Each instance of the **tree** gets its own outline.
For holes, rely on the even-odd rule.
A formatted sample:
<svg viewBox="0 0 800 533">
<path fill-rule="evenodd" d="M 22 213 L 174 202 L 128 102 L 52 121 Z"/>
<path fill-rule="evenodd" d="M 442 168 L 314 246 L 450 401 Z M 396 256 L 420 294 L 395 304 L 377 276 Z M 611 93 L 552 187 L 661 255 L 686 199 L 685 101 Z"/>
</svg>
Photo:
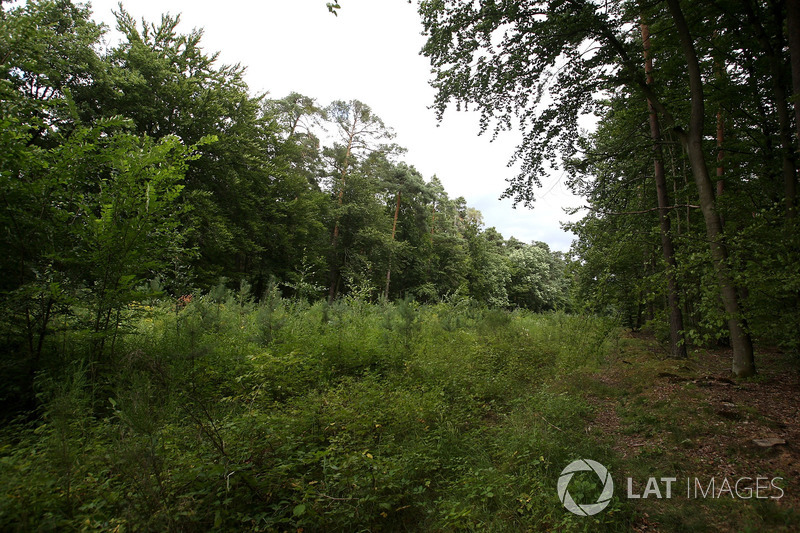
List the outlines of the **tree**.
<svg viewBox="0 0 800 533">
<path fill-rule="evenodd" d="M 509 300 L 513 305 L 539 312 L 565 308 L 567 301 L 567 285 L 565 275 L 565 263 L 555 254 L 551 252 L 547 244 L 539 242 L 528 245 L 523 245 L 510 251 L 508 256 L 510 264 Z"/>
<path fill-rule="evenodd" d="M 671 224 L 669 212 L 669 202 L 663 150 L 661 145 L 662 141 L 661 129 L 656 111 L 652 101 L 648 98 L 648 111 L 654 158 L 654 177 L 656 187 L 663 256 L 667 264 L 666 270 L 668 297 L 670 337 L 670 347 L 672 356 L 678 358 L 687 358 L 684 332 L 683 317 L 678 299 L 679 293 L 677 282 L 676 264 L 675 253 L 671 233 Z M 650 49 L 650 33 L 647 24 L 641 23 L 643 45 L 645 57 L 645 70 L 648 84 L 653 84 L 653 64 Z"/>
<path fill-rule="evenodd" d="M 745 377 L 755 373 L 752 343 L 742 316 L 738 297 L 732 276 L 726 263 L 728 254 L 724 239 L 724 233 L 715 204 L 714 189 L 711 182 L 703 148 L 703 134 L 705 114 L 702 74 L 692 38 L 678 0 L 666 0 L 687 62 L 691 105 L 688 132 L 679 131 L 681 140 L 686 149 L 699 195 L 701 209 L 706 223 L 706 229 L 717 274 L 723 305 L 728 316 L 728 323 L 733 351 L 733 372 L 736 376 Z"/>
<path fill-rule="evenodd" d="M 153 279 L 171 262 L 188 252 L 183 247 L 183 229 L 180 224 L 181 211 L 178 201 L 189 155 L 197 147 L 186 147 L 174 136 L 158 141 L 124 132 L 108 132 L 111 125 L 101 123 L 98 128 L 79 128 L 59 149 L 58 160 L 52 163 L 52 169 L 68 187 L 68 194 L 61 198 L 53 198 L 53 222 L 66 223 L 70 228 L 67 241 L 72 247 L 54 252 L 53 261 L 61 265 L 71 282 L 89 290 L 85 303 L 90 312 L 90 322 L 86 325 L 92 334 L 93 363 L 107 363 L 107 355 L 113 355 L 122 310 L 139 296 L 136 288 L 145 281 Z"/>
<path fill-rule="evenodd" d="M 54 215 L 64 212 L 59 208 L 66 180 L 51 169 L 52 165 L 62 160 L 62 144 L 76 128 L 75 109 L 71 94 L 92 80 L 98 59 L 93 47 L 101 34 L 101 28 L 89 20 L 88 9 L 63 1 L 32 1 L 9 8 L 0 5 L 0 106 L 0 195 L 3 205 L 0 221 L 4 230 L 0 240 L 0 302 L 3 317 L 0 321 L 3 333 L 4 373 L 8 378 L 0 391 L 2 400 L 25 403 L 31 400 L 34 375 L 41 367 L 47 339 L 51 335 L 53 319 L 64 313 L 72 293 L 62 265 L 55 260 L 56 253 L 69 248 L 69 227 Z"/>
<path fill-rule="evenodd" d="M 413 229 L 427 229 L 428 222 L 422 213 L 429 193 L 422 177 L 416 169 L 404 163 L 393 165 L 389 163 L 383 182 L 383 186 L 387 194 L 387 199 L 395 198 L 387 203 L 393 212 L 393 220 L 388 263 L 384 293 L 384 298 L 388 300 L 392 270 L 392 261 L 396 254 L 396 237 L 401 210 L 403 206 L 404 215 L 401 225 L 402 240 L 412 248 L 405 254 L 410 261 L 416 253 L 421 243 L 419 232 Z M 408 217 L 412 218 L 408 221 Z"/>
<path fill-rule="evenodd" d="M 206 135 L 215 135 L 218 142 L 198 146 L 200 156 L 189 163 L 183 200 L 191 207 L 184 223 L 191 228 L 189 244 L 199 251 L 192 265 L 193 279 L 171 289 L 176 292 L 187 291 L 192 283 L 207 288 L 215 285 L 222 276 L 237 285 L 243 280 L 249 281 L 257 295 L 264 292 L 272 275 L 284 280 L 294 269 L 293 259 L 306 251 L 314 257 L 323 255 L 322 225 L 327 208 L 318 181 L 321 167 L 318 141 L 309 128 L 320 111 L 311 99 L 294 93 L 281 101 L 266 101 L 263 95 L 251 96 L 243 77 L 244 69 L 238 65 L 218 65 L 217 54 L 207 54 L 201 47 L 202 31 L 195 30 L 185 35 L 179 32 L 180 17 L 163 16 L 159 23 L 138 22 L 122 8 L 117 14 L 118 28 L 126 39 L 106 54 L 99 79 L 75 96 L 86 120 L 117 114 L 131 118 L 137 131 L 159 139 L 173 134 L 190 146 Z"/>
<path fill-rule="evenodd" d="M 17 381 L 24 398 L 31 390 L 34 374 L 45 367 L 69 362 L 73 357 L 63 352 L 49 340 L 56 325 L 65 336 L 68 329 L 89 336 L 88 361 L 94 376 L 110 360 L 121 323 L 121 313 L 139 294 L 135 288 L 164 270 L 167 264 L 186 256 L 179 199 L 188 162 L 203 143 L 212 142 L 212 138 L 200 138 L 197 145 L 188 146 L 172 135 L 158 140 L 132 131 L 134 123 L 119 117 L 82 121 L 75 95 L 82 93 L 101 75 L 100 62 L 93 49 L 101 33 L 88 19 L 88 10 L 66 2 L 32 2 L 3 13 L 2 22 L 9 38 L 9 50 L 0 52 L 6 59 L 1 82 L 4 108 L 0 188 L 5 207 L 1 218 L 7 230 L 0 241 L 4 273 L 2 286 L 3 328 L 11 373 L 26 375 Z"/>
<path fill-rule="evenodd" d="M 326 109 L 326 115 L 335 128 L 337 140 L 333 146 L 324 151 L 330 162 L 331 170 L 330 174 L 334 182 L 332 188 L 335 192 L 338 207 L 342 208 L 344 201 L 344 194 L 348 178 L 352 168 L 357 162 L 373 152 L 389 153 L 399 151 L 398 147 L 380 142 L 394 138 L 394 134 L 372 111 L 370 107 L 357 100 L 346 102 L 338 100 L 331 103 Z M 341 258 L 337 251 L 340 229 L 340 221 L 338 216 L 335 221 L 331 243 L 333 251 L 331 258 L 331 269 L 329 289 L 329 302 L 336 297 L 340 281 Z"/>
<path fill-rule="evenodd" d="M 792 98 L 795 120 L 796 133 L 797 137 L 796 142 L 800 142 L 800 2 L 797 0 L 786 0 L 787 12 L 787 39 L 790 52 L 792 87 Z"/>
<path fill-rule="evenodd" d="M 662 94 L 650 85 L 634 59 L 642 46 L 627 24 L 639 10 L 631 1 L 600 5 L 584 0 L 500 3 L 489 1 L 466 3 L 436 0 L 421 2 L 419 9 L 428 40 L 422 52 L 430 59 L 436 75 L 432 85 L 437 89 L 436 106 L 439 118 L 453 100 L 458 108 L 472 103 L 481 110 L 481 132 L 494 123 L 495 132 L 515 126 L 523 131 L 523 139 L 513 159 L 521 162 L 521 172 L 510 184 L 506 194 L 530 206 L 534 199 L 534 187 L 548 170 L 545 162 L 558 166 L 557 155 L 569 159 L 575 155 L 580 136 L 577 117 L 598 107 L 595 95 L 613 95 L 627 89 L 649 99 L 662 121 L 681 142 L 687 151 L 706 225 L 721 297 L 727 314 L 734 354 L 733 372 L 740 377 L 754 373 L 752 349 L 729 268 L 726 263 L 727 251 L 708 176 L 702 140 L 704 121 L 703 83 L 693 41 L 677 0 L 668 1 L 671 22 L 679 38 L 673 49 L 681 52 L 684 68 L 688 69 L 691 105 L 687 116 L 688 131 L 682 127 L 675 112 L 684 110 L 662 100 Z M 549 92 L 550 100 L 543 99 Z"/>
</svg>

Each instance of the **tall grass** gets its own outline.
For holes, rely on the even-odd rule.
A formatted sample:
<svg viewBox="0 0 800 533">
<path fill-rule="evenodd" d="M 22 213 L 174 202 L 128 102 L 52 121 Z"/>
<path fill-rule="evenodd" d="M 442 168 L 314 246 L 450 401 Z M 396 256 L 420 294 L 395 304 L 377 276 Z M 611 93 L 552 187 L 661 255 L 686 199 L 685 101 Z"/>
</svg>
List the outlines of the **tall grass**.
<svg viewBox="0 0 800 533">
<path fill-rule="evenodd" d="M 86 369 L 73 365 L 70 375 L 40 375 L 43 410 L 36 422 L 16 422 L 0 434 L 0 530 L 66 529 L 146 531 L 338 531 L 459 530 L 492 531 L 626 529 L 631 514 L 619 503 L 598 518 L 576 518 L 563 509 L 554 490 L 559 473 L 568 462 L 579 457 L 613 460 L 608 451 L 582 437 L 589 406 L 561 384 L 573 373 L 602 364 L 614 327 L 599 319 L 561 314 L 538 315 L 483 309 L 468 301 L 422 307 L 411 301 L 371 304 L 355 299 L 329 304 L 285 301 L 273 293 L 256 305 L 245 294 L 219 292 L 196 299 L 180 311 L 166 303 L 139 317 L 135 333 L 124 338 L 121 354 L 99 384 L 88 382 Z"/>
</svg>

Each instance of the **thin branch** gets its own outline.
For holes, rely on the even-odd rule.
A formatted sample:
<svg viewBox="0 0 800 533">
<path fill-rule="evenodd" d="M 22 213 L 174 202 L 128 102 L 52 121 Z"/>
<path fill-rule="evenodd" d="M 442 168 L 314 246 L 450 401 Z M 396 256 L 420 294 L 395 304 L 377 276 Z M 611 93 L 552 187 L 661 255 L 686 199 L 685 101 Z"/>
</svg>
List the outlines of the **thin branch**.
<svg viewBox="0 0 800 533">
<path fill-rule="evenodd" d="M 598 213 L 602 215 L 621 215 L 640 214 L 644 214 L 657 211 L 661 208 L 656 207 L 644 210 L 638 211 L 612 212 L 598 211 L 600 210 L 593 209 L 588 206 L 584 206 L 585 209 Z M 681 205 L 676 205 L 664 207 L 663 209 L 690 208 L 699 208 L 700 206 L 689 204 L 679 204 Z"/>
<path fill-rule="evenodd" d="M 359 500 L 359 498 L 355 497 L 348 497 L 344 498 L 334 497 L 319 492 L 318 494 L 321 496 L 334 501 L 346 501 Z"/>
</svg>

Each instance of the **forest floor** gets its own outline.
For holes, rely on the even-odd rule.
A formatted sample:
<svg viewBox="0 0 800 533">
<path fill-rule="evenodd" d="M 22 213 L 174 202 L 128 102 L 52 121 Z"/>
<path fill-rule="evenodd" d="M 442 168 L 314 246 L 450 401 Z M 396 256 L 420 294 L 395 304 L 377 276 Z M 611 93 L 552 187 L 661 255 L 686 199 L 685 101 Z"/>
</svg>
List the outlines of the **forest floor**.
<svg viewBox="0 0 800 533">
<path fill-rule="evenodd" d="M 618 494 L 643 496 L 650 478 L 675 477 L 670 498 L 666 498 L 666 482 L 657 481 L 660 495 L 650 490 L 648 498 L 630 499 L 639 515 L 633 529 L 639 531 L 766 531 L 800 531 L 800 365 L 797 360 L 774 349 L 757 349 L 758 374 L 751 379 L 731 380 L 731 351 L 724 349 L 692 349 L 687 360 L 669 359 L 665 350 L 651 336 L 629 333 L 621 338 L 605 369 L 585 376 L 579 385 L 594 407 L 594 420 L 587 425 L 586 432 L 611 446 L 620 460 L 614 480 L 625 485 L 616 488 Z M 737 495 L 735 483 L 741 478 L 753 478 L 741 480 Z M 756 482 L 761 486 L 756 499 Z"/>
</svg>

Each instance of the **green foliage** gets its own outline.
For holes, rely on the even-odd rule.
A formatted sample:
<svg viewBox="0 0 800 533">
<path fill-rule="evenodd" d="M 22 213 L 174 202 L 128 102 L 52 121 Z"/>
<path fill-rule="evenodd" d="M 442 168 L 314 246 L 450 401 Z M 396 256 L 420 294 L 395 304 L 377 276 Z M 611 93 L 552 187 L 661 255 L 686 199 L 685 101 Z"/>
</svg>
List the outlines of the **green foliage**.
<svg viewBox="0 0 800 533">
<path fill-rule="evenodd" d="M 25 531 L 34 525 L 68 529 L 87 527 L 200 531 L 208 529 L 342 531 L 360 528 L 389 530 L 458 528 L 504 530 L 555 528 L 579 531 L 582 522 L 566 515 L 554 490 L 562 465 L 582 454 L 610 459 L 608 450 L 595 449 L 580 438 L 588 407 L 578 398 L 557 389 L 561 378 L 578 368 L 592 368 L 602 360 L 606 327 L 598 319 L 485 310 L 467 305 L 422 306 L 413 302 L 369 304 L 359 300 L 314 305 L 280 298 L 274 285 L 266 299 L 254 304 L 245 285 L 237 292 L 217 288 L 214 295 L 197 296 L 178 312 L 172 304 L 160 304 L 138 319 L 136 334 L 123 338 L 105 393 L 91 386 L 86 367 L 74 366 L 68 375 L 41 374 L 37 382 L 44 408 L 41 421 L 12 423 L 0 436 L 0 467 L 4 481 L 0 503 L 0 528 Z M 610 529 L 622 529 L 626 515 L 615 513 L 601 520 Z M 458 325 L 443 329 L 443 316 L 459 316 Z"/>
<path fill-rule="evenodd" d="M 740 5 L 725 2 L 697 5 L 675 1 L 648 4 L 629 1 L 599 3 L 580 1 L 460 2 L 453 0 L 420 1 L 419 9 L 427 41 L 422 52 L 431 60 L 438 118 L 452 105 L 458 110 L 470 106 L 481 112 L 480 131 L 519 129 L 523 135 L 511 162 L 519 162 L 519 175 L 511 179 L 506 194 L 530 206 L 542 177 L 561 166 L 568 171 L 567 185 L 586 198 L 588 211 L 581 221 L 567 225 L 578 237 L 573 248 L 574 306 L 615 315 L 635 329 L 648 322 L 663 331 L 665 318 L 683 313 L 683 336 L 696 343 L 727 342 L 729 322 L 738 321 L 733 341 L 735 357 L 750 360 L 749 337 L 795 350 L 798 309 L 796 208 L 797 146 L 791 114 L 799 90 L 790 81 L 800 67 L 791 64 L 786 41 L 794 42 L 796 29 L 786 27 L 787 5 L 745 4 L 746 24 L 735 14 Z M 656 157 L 666 170 L 666 190 L 660 191 L 672 231 L 663 235 L 672 268 L 662 258 L 653 164 Z M 582 131 L 580 116 L 593 113 L 600 121 L 591 136 Z M 531 284 L 536 276 L 513 280 L 509 293 L 512 303 L 520 300 L 518 287 Z M 656 70 L 645 77 L 644 31 L 649 35 L 645 54 Z M 693 92 L 686 73 L 696 67 Z M 673 313 L 663 313 L 669 297 L 674 302 Z M 690 163 L 687 152 L 699 143 Z M 533 291 L 531 307 L 540 308 Z M 667 296 L 668 278 L 673 287 Z"/>
<path fill-rule="evenodd" d="M 530 246 L 522 246 L 511 251 L 508 256 L 511 270 L 511 278 L 508 290 L 509 294 L 509 300 L 518 306 L 538 312 L 566 308 L 568 285 L 564 274 L 565 263 L 561 255 L 551 253 L 548 246 L 544 243 L 536 243 Z"/>
<path fill-rule="evenodd" d="M 60 369 L 75 361 L 89 361 L 93 385 L 104 383 L 122 337 L 132 332 L 143 307 L 131 304 L 175 296 L 183 306 L 198 291 L 248 285 L 259 305 L 255 335 L 264 346 L 274 345 L 287 318 L 277 302 L 282 295 L 313 303 L 327 292 L 357 302 L 414 297 L 430 304 L 457 292 L 495 306 L 509 306 L 510 269 L 504 239 L 494 229 L 483 230 L 479 211 L 467 207 L 463 198 L 451 200 L 435 177 L 428 182 L 411 165 L 394 161 L 404 150 L 390 142 L 395 134 L 362 101 L 337 101 L 324 108 L 309 97 L 295 93 L 277 101 L 249 95 L 241 66 L 221 65 L 201 47 L 202 30 L 181 34 L 178 17 L 164 16 L 158 23 L 140 22 L 121 7 L 116 17 L 122 41 L 104 50 L 99 44 L 103 29 L 89 21 L 89 9 L 66 1 L 41 0 L 4 8 L 0 20 L 6 40 L 0 46 L 1 123 L 0 192 L 6 207 L 0 216 L 5 231 L 0 238 L 0 345 L 8 355 L 0 364 L 6 379 L 0 386 L 0 400 L 9 415 L 37 405 L 32 384 L 38 371 Z M 343 357 L 352 372 L 376 366 L 376 348 L 365 346 L 360 354 Z M 338 138 L 324 148 L 319 140 L 325 127 L 333 127 Z M 203 323 L 215 313 L 207 302 L 195 302 Z M 326 312 L 337 323 L 350 318 L 334 303 Z M 348 342 L 335 327 L 326 345 Z M 340 358 L 329 349 L 330 362 Z M 529 305 L 521 298 L 514 305 Z"/>
</svg>

